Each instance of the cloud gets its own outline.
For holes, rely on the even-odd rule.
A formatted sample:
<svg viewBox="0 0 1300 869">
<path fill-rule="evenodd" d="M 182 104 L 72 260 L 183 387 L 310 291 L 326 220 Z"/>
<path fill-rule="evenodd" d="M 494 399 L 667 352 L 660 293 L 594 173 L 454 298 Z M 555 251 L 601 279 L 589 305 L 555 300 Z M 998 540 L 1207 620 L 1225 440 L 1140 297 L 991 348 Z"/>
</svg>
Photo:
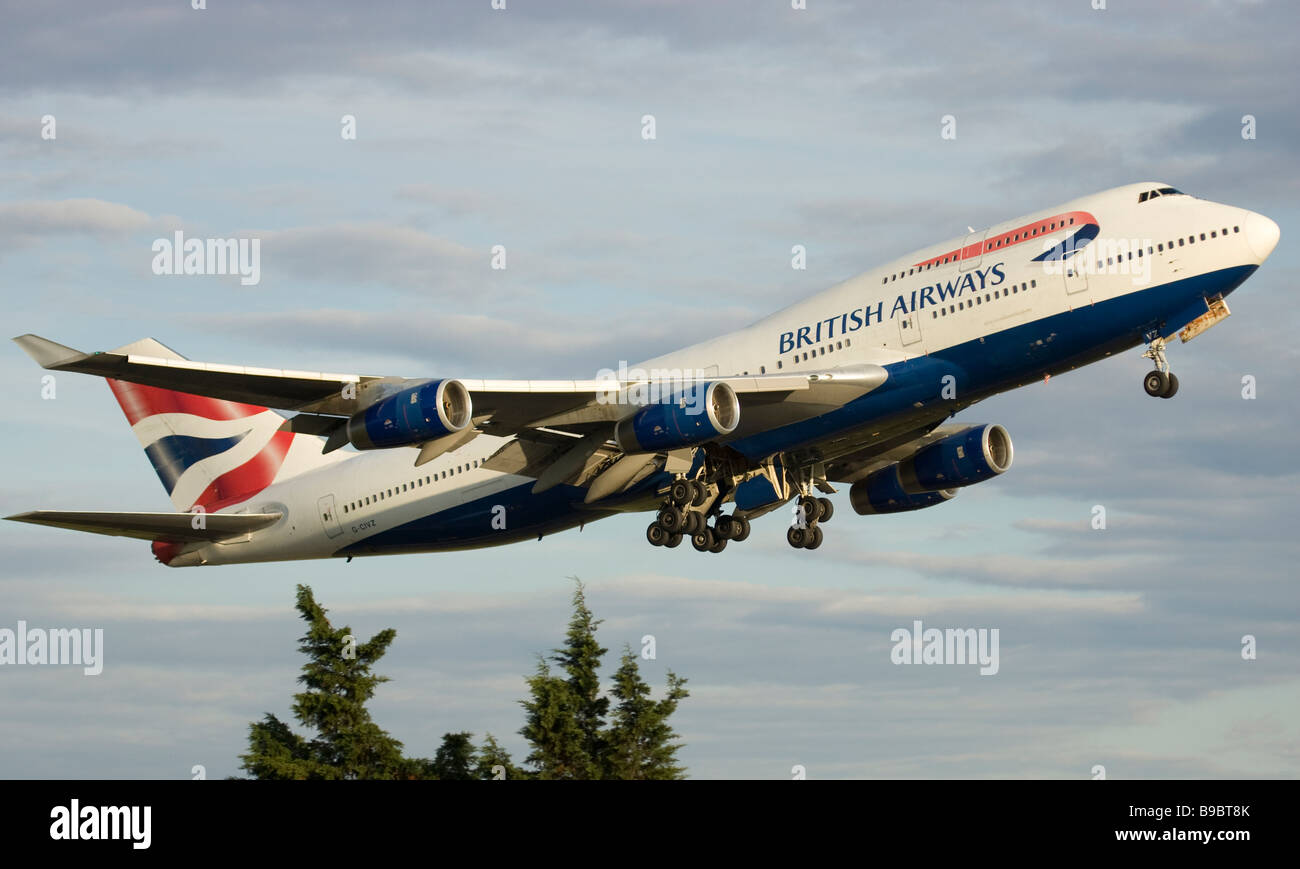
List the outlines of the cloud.
<svg viewBox="0 0 1300 869">
<path fill-rule="evenodd" d="M 490 250 L 476 251 L 459 244 L 406 226 L 378 224 L 346 224 L 251 233 L 261 239 L 267 269 L 312 280 L 357 287 L 384 285 L 420 292 L 445 300 L 482 287 L 484 276 L 490 274 Z"/>
<path fill-rule="evenodd" d="M 70 235 L 87 235 L 103 237 L 119 236 L 142 230 L 154 224 L 149 215 L 125 205 L 91 198 L 57 200 L 34 200 L 0 203 L 0 245 L 25 246 L 41 239 Z"/>
</svg>

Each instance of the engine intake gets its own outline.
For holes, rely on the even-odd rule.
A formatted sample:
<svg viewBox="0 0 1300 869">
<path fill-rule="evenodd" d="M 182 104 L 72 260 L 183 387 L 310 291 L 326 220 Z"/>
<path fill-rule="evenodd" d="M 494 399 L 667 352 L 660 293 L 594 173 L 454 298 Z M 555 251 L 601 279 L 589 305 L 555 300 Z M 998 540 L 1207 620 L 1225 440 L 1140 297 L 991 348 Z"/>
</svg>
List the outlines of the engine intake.
<svg viewBox="0 0 1300 869">
<path fill-rule="evenodd" d="M 947 437 L 920 450 L 911 458 L 898 464 L 898 475 L 903 491 L 909 494 L 918 494 L 943 489 L 968 486 L 1001 474 L 1011 467 L 1014 454 L 1012 442 L 1003 426 L 984 424 Z"/>
<path fill-rule="evenodd" d="M 427 382 L 398 392 L 373 404 L 351 417 L 347 423 L 348 441 L 358 449 L 364 450 L 414 445 L 463 430 L 469 425 L 472 415 L 472 402 L 468 391 L 459 380 L 446 379 Z"/>
<path fill-rule="evenodd" d="M 734 390 L 726 383 L 720 381 L 690 386 L 673 395 L 666 401 L 649 405 L 618 422 L 615 428 L 615 440 L 623 451 L 629 453 L 652 452 L 675 449 L 702 443 L 733 432 L 739 424 L 740 406 Z"/>
</svg>

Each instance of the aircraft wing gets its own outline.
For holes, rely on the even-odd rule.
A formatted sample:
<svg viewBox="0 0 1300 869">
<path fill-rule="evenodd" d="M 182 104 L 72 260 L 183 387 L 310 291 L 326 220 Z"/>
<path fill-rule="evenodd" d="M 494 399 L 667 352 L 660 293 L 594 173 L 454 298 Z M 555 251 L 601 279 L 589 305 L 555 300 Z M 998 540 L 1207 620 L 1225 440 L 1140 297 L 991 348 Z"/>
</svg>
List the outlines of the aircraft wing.
<svg viewBox="0 0 1300 869">
<path fill-rule="evenodd" d="M 45 369 L 89 374 L 209 397 L 264 406 L 300 414 L 287 424 L 294 431 L 323 434 L 377 399 L 429 379 L 259 368 L 191 361 L 180 357 L 150 338 L 114 351 L 85 353 L 29 333 L 13 340 Z M 628 406 L 607 400 L 612 391 L 645 381 L 595 380 L 503 380 L 459 379 L 471 395 L 475 428 L 497 436 L 543 427 L 585 433 L 615 421 L 628 413 Z M 755 429 L 818 415 L 882 385 L 889 376 L 883 366 L 859 364 L 825 370 L 799 373 L 708 377 L 709 382 L 725 381 L 736 391 L 742 405 L 740 436 Z"/>
<path fill-rule="evenodd" d="M 5 517 L 9 520 L 114 536 L 121 536 L 154 541 L 176 542 L 215 541 L 239 536 L 272 525 L 283 516 L 278 512 L 256 514 L 119 512 L 64 511 L 36 510 Z M 201 515 L 203 528 L 194 528 L 196 517 Z"/>
</svg>

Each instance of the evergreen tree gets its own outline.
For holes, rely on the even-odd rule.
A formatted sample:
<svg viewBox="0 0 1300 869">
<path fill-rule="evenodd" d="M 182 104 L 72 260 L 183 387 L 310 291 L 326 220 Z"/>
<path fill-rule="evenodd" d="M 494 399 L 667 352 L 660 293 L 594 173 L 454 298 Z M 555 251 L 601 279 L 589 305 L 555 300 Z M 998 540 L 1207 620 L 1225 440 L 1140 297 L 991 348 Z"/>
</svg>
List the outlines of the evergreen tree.
<svg viewBox="0 0 1300 869">
<path fill-rule="evenodd" d="M 481 780 L 496 780 L 500 777 L 506 780 L 522 780 L 530 777 L 525 771 L 514 765 L 508 752 L 500 746 L 493 735 L 488 733 L 476 756 L 475 777 Z"/>
<path fill-rule="evenodd" d="M 597 759 L 604 754 L 604 725 L 610 702 L 608 698 L 600 697 L 599 670 L 603 656 L 607 650 L 596 641 L 595 633 L 602 620 L 595 620 L 585 601 L 585 589 L 577 577 L 572 577 L 576 585 L 573 597 L 573 615 L 569 623 L 565 645 L 553 652 L 553 661 L 564 670 L 576 726 L 581 736 L 582 750 L 590 759 Z M 599 764 L 595 764 L 595 774 L 588 777 L 599 777 Z"/>
<path fill-rule="evenodd" d="M 433 775 L 440 780 L 471 780 L 475 778 L 473 765 L 475 758 L 475 752 L 471 740 L 472 734 L 465 732 L 444 734 L 443 741 L 436 753 L 432 766 Z"/>
<path fill-rule="evenodd" d="M 520 732 L 533 748 L 525 761 L 535 768 L 539 779 L 599 779 L 603 770 L 604 737 L 603 726 L 610 701 L 600 696 L 598 668 L 605 649 L 596 641 L 595 632 L 599 624 L 587 606 L 582 583 L 575 578 L 572 614 L 564 646 L 553 650 L 549 659 L 563 671 L 563 677 L 553 673 L 546 659 L 540 659 L 536 673 L 527 680 L 531 698 L 520 702 L 527 714 L 525 726 Z"/>
<path fill-rule="evenodd" d="M 605 756 L 607 777 L 627 780 L 684 779 L 685 768 L 677 764 L 676 753 L 680 747 L 668 720 L 680 701 L 689 695 L 684 686 L 686 681 L 670 671 L 667 676 L 668 686 L 665 698 L 656 702 L 650 699 L 651 688 L 640 676 L 637 658 L 626 645 L 610 692 L 615 703 L 606 740 L 608 748 Z"/>
<path fill-rule="evenodd" d="M 541 780 L 597 778 L 598 760 L 587 753 L 582 732 L 578 726 L 574 700 L 566 681 L 553 675 L 544 659 L 539 659 L 537 672 L 527 680 L 531 698 L 520 702 L 526 712 L 526 722 L 520 733 L 530 744 L 531 750 L 525 761 L 537 771 L 536 777 Z"/>
<path fill-rule="evenodd" d="M 600 621 L 594 618 L 585 601 L 584 587 L 577 581 L 565 644 L 539 660 L 536 673 L 527 679 L 530 698 L 520 702 L 526 712 L 526 723 L 520 732 L 532 749 L 525 760 L 535 771 L 538 779 L 681 779 L 686 773 L 675 757 L 680 746 L 668 720 L 686 696 L 685 681 L 669 671 L 667 693 L 660 701 L 651 700 L 649 686 L 641 679 L 636 658 L 626 647 L 610 693 L 616 705 L 609 728 L 604 724 L 610 713 L 610 697 L 601 697 L 598 672 L 605 650 L 596 640 L 595 633 Z M 562 672 L 552 671 L 552 663 Z"/>
<path fill-rule="evenodd" d="M 371 672 L 397 634 L 392 628 L 380 632 L 365 643 L 354 643 L 349 626 L 335 629 L 307 586 L 298 585 L 296 608 L 309 627 L 298 648 L 309 657 L 298 680 L 307 688 L 296 695 L 293 710 L 297 720 L 317 734 L 312 740 L 299 736 L 272 714 L 250 726 L 249 753 L 241 755 L 242 765 L 254 778 L 295 779 L 344 779 L 423 778 L 432 770 L 428 760 L 404 758 L 401 743 L 374 724 L 366 707 L 378 685 L 389 680 Z"/>
</svg>

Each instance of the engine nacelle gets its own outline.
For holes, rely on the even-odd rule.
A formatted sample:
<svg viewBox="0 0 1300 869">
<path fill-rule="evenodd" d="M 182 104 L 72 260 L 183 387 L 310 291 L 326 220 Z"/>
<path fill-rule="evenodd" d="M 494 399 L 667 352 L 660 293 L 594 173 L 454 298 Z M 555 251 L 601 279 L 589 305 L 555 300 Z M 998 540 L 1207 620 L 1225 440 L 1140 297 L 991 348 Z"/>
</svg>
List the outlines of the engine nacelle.
<svg viewBox="0 0 1300 869">
<path fill-rule="evenodd" d="M 864 479 L 857 481 L 850 489 L 850 504 L 859 515 L 886 514 L 911 511 L 937 505 L 955 497 L 958 490 L 951 488 L 912 494 L 904 490 L 900 477 L 898 463 L 874 472 Z"/>
<path fill-rule="evenodd" d="M 899 481 L 904 492 L 915 495 L 938 490 L 968 486 L 1001 474 L 1011 467 L 1014 453 L 1011 439 L 1003 426 L 984 424 L 947 437 L 924 448 L 898 465 Z"/>
<path fill-rule="evenodd" d="M 730 433 L 738 427 L 740 411 L 739 401 L 733 389 L 725 381 L 694 385 L 673 395 L 670 400 L 646 406 L 618 422 L 615 428 L 615 440 L 623 451 L 629 453 L 654 452 L 696 445 Z"/>
<path fill-rule="evenodd" d="M 373 404 L 351 417 L 347 423 L 347 434 L 350 443 L 358 449 L 375 449 L 415 445 L 463 430 L 471 423 L 472 403 L 468 391 L 459 380 L 447 379 L 430 381 L 398 392 Z"/>
</svg>

